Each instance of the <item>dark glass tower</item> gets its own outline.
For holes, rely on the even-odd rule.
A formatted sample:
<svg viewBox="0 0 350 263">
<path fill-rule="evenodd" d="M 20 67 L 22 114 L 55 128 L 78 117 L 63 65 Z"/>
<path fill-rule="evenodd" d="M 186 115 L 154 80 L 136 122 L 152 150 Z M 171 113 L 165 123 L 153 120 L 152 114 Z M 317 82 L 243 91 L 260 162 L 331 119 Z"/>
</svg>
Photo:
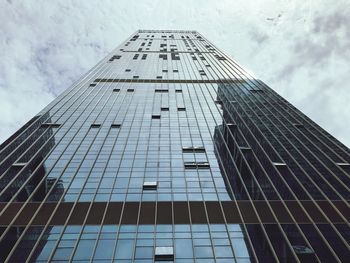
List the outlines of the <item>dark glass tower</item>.
<svg viewBox="0 0 350 263">
<path fill-rule="evenodd" d="M 166 31 L 140 30 L 134 34 L 0 146 L 0 262 L 133 262 L 146 263 L 155 261 L 240 263 L 257 262 L 350 262 L 349 245 L 350 151 L 262 82 L 253 77 L 196 31 Z"/>
</svg>

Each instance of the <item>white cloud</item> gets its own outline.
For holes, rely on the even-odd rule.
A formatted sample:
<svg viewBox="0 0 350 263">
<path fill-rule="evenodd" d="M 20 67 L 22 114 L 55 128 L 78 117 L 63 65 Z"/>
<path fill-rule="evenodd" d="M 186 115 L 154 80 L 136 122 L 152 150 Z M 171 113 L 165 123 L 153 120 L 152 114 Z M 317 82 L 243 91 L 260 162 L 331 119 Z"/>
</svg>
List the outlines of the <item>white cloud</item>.
<svg viewBox="0 0 350 263">
<path fill-rule="evenodd" d="M 350 145 L 349 127 L 346 121 L 350 119 L 350 94 L 347 82 L 350 66 L 348 62 L 350 34 L 348 25 L 350 13 L 346 0 L 329 3 L 322 1 L 257 0 L 253 1 L 203 1 L 199 0 L 173 1 L 88 1 L 29 0 L 25 1 L 1 1 L 0 6 L 0 117 L 0 142 L 4 140 L 89 69 L 104 56 L 133 32 L 139 29 L 196 29 L 220 48 L 230 54 L 241 64 L 252 71 L 269 85 L 348 146 Z"/>
</svg>

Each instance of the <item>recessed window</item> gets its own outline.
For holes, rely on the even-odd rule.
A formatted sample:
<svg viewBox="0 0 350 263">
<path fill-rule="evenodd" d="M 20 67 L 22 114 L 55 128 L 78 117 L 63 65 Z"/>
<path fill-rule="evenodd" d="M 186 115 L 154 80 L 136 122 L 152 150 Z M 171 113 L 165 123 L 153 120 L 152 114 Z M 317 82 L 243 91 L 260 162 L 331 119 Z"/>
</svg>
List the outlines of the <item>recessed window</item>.
<svg viewBox="0 0 350 263">
<path fill-rule="evenodd" d="M 294 252 L 295 250 L 295 253 L 299 255 L 302 254 L 314 254 L 315 252 L 310 248 L 306 246 L 300 245 L 294 245 L 293 247 L 292 245 Z"/>
<path fill-rule="evenodd" d="M 178 93 L 182 93 L 182 89 L 176 89 L 175 92 Z"/>
<path fill-rule="evenodd" d="M 162 70 L 162 72 L 166 73 L 167 72 L 169 71 L 167 70 Z"/>
<path fill-rule="evenodd" d="M 350 166 L 350 163 L 344 162 L 340 162 L 336 163 L 338 166 Z"/>
<path fill-rule="evenodd" d="M 42 123 L 41 126 L 44 127 L 48 127 L 55 128 L 60 127 L 61 124 L 57 123 Z"/>
<path fill-rule="evenodd" d="M 159 115 L 152 115 L 152 119 L 160 119 L 161 116 Z"/>
<path fill-rule="evenodd" d="M 113 88 L 113 92 L 120 92 L 120 89 L 119 88 L 115 88 L 114 90 Z"/>
<path fill-rule="evenodd" d="M 294 123 L 293 125 L 297 128 L 301 128 L 305 126 L 301 123 Z"/>
<path fill-rule="evenodd" d="M 184 107 L 178 107 L 178 111 L 186 111 L 186 108 Z"/>
<path fill-rule="evenodd" d="M 128 90 L 127 88 L 127 92 L 134 92 L 134 89 L 133 88 L 129 88 Z"/>
<path fill-rule="evenodd" d="M 15 167 L 23 167 L 28 163 L 22 162 L 15 162 L 17 163 L 13 163 L 12 166 Z"/>
<path fill-rule="evenodd" d="M 93 87 L 97 86 L 96 85 L 95 83 L 92 83 L 88 86 Z"/>
<path fill-rule="evenodd" d="M 287 166 L 286 163 L 280 162 L 273 162 L 274 167 L 275 166 L 282 167 L 283 166 Z"/>
<path fill-rule="evenodd" d="M 166 93 L 170 90 L 166 89 L 155 89 L 155 92 L 158 93 Z"/>
<path fill-rule="evenodd" d="M 250 90 L 252 93 L 260 93 L 265 92 L 261 89 L 254 89 Z"/>
<path fill-rule="evenodd" d="M 159 79 L 162 79 L 162 76 L 158 76 L 155 78 Z"/>
<path fill-rule="evenodd" d="M 126 69 L 125 72 L 130 72 L 132 70 L 130 69 Z"/>
<path fill-rule="evenodd" d="M 140 77 L 138 76 L 133 76 L 133 79 L 138 79 Z"/>
<path fill-rule="evenodd" d="M 109 62 L 111 62 L 117 59 L 120 59 L 121 57 L 121 55 L 116 55 L 112 56 L 109 60 Z"/>
<path fill-rule="evenodd" d="M 249 147 L 239 146 L 239 149 L 242 151 L 248 151 L 253 150 Z"/>
<path fill-rule="evenodd" d="M 182 149 L 183 153 L 195 153 L 193 152 L 199 153 L 203 153 L 205 152 L 205 148 L 201 146 L 197 147 L 199 146 L 195 147 L 183 147 Z"/>
<path fill-rule="evenodd" d="M 207 162 L 185 162 L 184 165 L 185 169 L 209 169 L 210 167 L 209 163 Z"/>
<path fill-rule="evenodd" d="M 169 107 L 161 107 L 161 111 L 169 111 Z"/>
<path fill-rule="evenodd" d="M 121 126 L 121 124 L 111 124 L 111 128 L 120 128 Z"/>
<path fill-rule="evenodd" d="M 169 247 L 169 246 L 167 247 L 156 247 L 155 250 L 155 261 L 170 261 L 174 260 L 174 252 L 173 247 Z"/>
<path fill-rule="evenodd" d="M 91 126 L 89 127 L 94 128 L 100 128 L 101 126 L 101 124 L 91 124 Z"/>
<path fill-rule="evenodd" d="M 177 70 L 178 69 L 172 71 L 175 73 L 180 72 Z"/>
<path fill-rule="evenodd" d="M 157 190 L 157 182 L 155 181 L 150 181 L 148 182 L 144 182 L 143 185 L 143 190 Z"/>
</svg>

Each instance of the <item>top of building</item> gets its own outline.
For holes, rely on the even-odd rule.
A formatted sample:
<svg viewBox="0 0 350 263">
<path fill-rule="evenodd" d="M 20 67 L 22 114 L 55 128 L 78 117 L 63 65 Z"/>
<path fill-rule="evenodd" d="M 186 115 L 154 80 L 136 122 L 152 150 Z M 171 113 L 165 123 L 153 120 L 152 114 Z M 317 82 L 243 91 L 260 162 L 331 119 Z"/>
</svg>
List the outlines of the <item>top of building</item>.
<svg viewBox="0 0 350 263">
<path fill-rule="evenodd" d="M 141 29 L 137 31 L 140 33 L 198 33 L 197 31 L 193 30 L 151 30 Z"/>
</svg>

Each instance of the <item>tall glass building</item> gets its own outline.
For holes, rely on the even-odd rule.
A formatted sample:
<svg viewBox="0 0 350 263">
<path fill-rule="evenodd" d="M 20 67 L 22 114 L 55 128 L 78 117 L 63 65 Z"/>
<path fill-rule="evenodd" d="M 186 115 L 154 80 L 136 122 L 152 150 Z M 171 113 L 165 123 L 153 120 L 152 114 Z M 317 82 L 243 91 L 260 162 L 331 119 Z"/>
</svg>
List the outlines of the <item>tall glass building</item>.
<svg viewBox="0 0 350 263">
<path fill-rule="evenodd" d="M 132 262 L 145 263 L 161 261 L 185 263 L 200 262 L 238 263 L 259 262 L 350 262 L 349 248 L 350 150 L 317 125 L 261 81 L 255 78 L 196 31 L 168 31 L 140 30 L 135 33 L 14 134 L 0 146 L 0 262 Z"/>
</svg>

